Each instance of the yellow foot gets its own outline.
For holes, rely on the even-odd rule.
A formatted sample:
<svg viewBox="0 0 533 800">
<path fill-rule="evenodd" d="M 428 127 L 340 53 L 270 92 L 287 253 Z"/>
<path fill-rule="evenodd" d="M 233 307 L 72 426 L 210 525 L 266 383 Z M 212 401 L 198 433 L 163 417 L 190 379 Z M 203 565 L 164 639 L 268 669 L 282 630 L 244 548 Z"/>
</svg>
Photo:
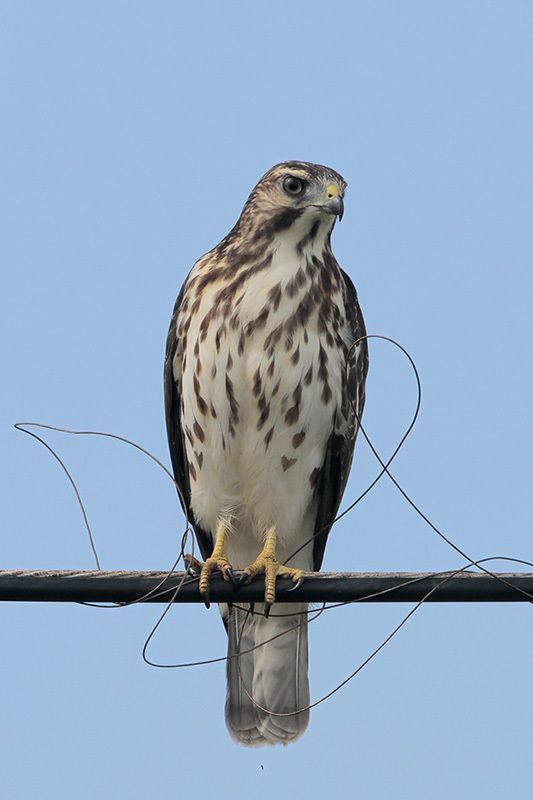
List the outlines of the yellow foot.
<svg viewBox="0 0 533 800">
<path fill-rule="evenodd" d="M 276 579 L 278 576 L 283 577 L 290 577 L 295 584 L 296 589 L 303 581 L 304 570 L 283 565 L 277 562 L 275 558 L 276 535 L 273 527 L 267 533 L 264 546 L 258 557 L 251 565 L 244 569 L 240 583 L 250 583 L 256 575 L 264 574 L 265 578 L 265 593 L 264 597 L 265 607 L 265 616 L 268 617 L 271 606 L 275 602 L 276 586 Z"/>
<path fill-rule="evenodd" d="M 201 564 L 199 579 L 199 592 L 203 596 L 205 605 L 209 608 L 210 604 L 210 592 L 211 576 L 214 571 L 220 572 L 225 580 L 234 582 L 232 567 L 228 559 L 226 552 L 226 543 L 227 527 L 225 523 L 221 523 L 218 528 L 215 541 L 215 545 L 211 556 L 207 558 L 205 562 Z"/>
</svg>

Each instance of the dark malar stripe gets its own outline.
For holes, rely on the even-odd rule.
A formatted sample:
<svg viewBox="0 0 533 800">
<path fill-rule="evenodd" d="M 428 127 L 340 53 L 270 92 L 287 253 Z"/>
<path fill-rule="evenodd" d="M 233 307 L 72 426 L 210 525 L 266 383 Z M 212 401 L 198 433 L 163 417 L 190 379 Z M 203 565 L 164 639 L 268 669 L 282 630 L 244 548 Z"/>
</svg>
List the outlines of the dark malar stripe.
<svg viewBox="0 0 533 800">
<path fill-rule="evenodd" d="M 303 214 L 304 209 L 286 208 L 277 214 L 269 223 L 264 230 L 268 235 L 274 235 L 291 227 L 294 222 Z"/>
</svg>

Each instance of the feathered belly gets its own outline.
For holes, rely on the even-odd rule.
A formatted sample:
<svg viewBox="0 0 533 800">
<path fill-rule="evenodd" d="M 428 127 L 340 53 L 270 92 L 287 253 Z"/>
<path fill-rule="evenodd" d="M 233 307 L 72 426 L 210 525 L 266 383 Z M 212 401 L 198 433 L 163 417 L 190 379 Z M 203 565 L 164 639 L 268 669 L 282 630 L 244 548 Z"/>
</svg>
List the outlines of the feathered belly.
<svg viewBox="0 0 533 800">
<path fill-rule="evenodd" d="M 191 480 L 191 501 L 195 516 L 203 528 L 214 531 L 221 516 L 230 520 L 235 531 L 234 562 L 237 567 L 249 541 L 253 559 L 257 554 L 257 543 L 272 524 L 276 527 L 281 551 L 291 552 L 314 532 L 315 489 L 340 400 L 341 364 L 335 362 L 335 353 L 317 336 L 302 331 L 269 347 L 265 347 L 265 335 L 250 337 L 239 355 L 240 332 L 236 329 L 233 346 L 229 336 L 218 346 L 208 337 L 187 358 L 182 381 L 183 415 Z M 310 551 L 308 547 L 304 565 L 310 564 Z"/>
</svg>

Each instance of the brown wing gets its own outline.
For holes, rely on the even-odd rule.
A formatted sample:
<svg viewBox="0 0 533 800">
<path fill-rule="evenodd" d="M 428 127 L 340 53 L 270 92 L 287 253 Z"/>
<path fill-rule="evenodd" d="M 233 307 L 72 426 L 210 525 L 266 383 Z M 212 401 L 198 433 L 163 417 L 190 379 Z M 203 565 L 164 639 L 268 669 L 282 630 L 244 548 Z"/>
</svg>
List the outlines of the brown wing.
<svg viewBox="0 0 533 800">
<path fill-rule="evenodd" d="M 343 381 L 343 407 L 347 415 L 347 423 L 335 427 L 331 434 L 316 491 L 319 501 L 314 533 L 315 535 L 313 551 L 314 569 L 319 570 L 321 566 L 327 539 L 333 521 L 336 515 L 348 480 L 358 428 L 358 419 L 362 416 L 365 397 L 365 382 L 368 369 L 368 349 L 366 339 L 362 339 L 357 347 L 352 348 L 349 352 L 349 361 Z M 353 343 L 365 336 L 366 332 L 363 318 L 358 302 L 356 289 L 348 275 L 341 269 L 344 286 L 344 299 Z"/>
<path fill-rule="evenodd" d="M 172 464 L 175 480 L 179 489 L 180 502 L 187 517 L 193 528 L 204 560 L 211 555 L 213 546 L 212 534 L 204 530 L 195 520 L 190 501 L 190 487 L 189 472 L 181 421 L 181 402 L 180 395 L 181 381 L 180 376 L 175 377 L 173 367 L 174 361 L 180 350 L 180 340 L 178 336 L 176 322 L 179 313 L 184 292 L 183 287 L 176 301 L 169 329 L 166 347 L 164 373 L 164 388 L 166 427 Z"/>
</svg>

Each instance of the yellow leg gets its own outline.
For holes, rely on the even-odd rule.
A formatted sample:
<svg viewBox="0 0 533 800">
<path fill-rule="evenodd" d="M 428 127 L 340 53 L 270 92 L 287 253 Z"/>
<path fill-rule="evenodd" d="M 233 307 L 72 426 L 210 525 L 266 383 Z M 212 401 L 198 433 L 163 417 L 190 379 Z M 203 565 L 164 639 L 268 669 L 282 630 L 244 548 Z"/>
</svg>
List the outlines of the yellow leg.
<svg viewBox="0 0 533 800">
<path fill-rule="evenodd" d="M 218 525 L 213 551 L 210 557 L 202 564 L 199 579 L 199 591 L 204 597 L 204 602 L 208 608 L 210 601 L 209 599 L 211 576 L 214 570 L 218 570 L 226 581 L 233 580 L 232 567 L 228 560 L 226 549 L 226 542 L 228 531 L 228 526 L 226 522 L 222 521 Z"/>
<path fill-rule="evenodd" d="M 276 544 L 276 535 L 275 528 L 271 527 L 266 533 L 265 542 L 262 551 L 254 562 L 244 570 L 242 582 L 249 583 L 256 575 L 264 574 L 265 578 L 265 616 L 269 616 L 270 606 L 275 602 L 276 580 L 277 576 L 286 577 L 290 577 L 294 583 L 300 583 L 303 579 L 303 570 L 279 564 L 276 560 L 275 556 Z"/>
</svg>

